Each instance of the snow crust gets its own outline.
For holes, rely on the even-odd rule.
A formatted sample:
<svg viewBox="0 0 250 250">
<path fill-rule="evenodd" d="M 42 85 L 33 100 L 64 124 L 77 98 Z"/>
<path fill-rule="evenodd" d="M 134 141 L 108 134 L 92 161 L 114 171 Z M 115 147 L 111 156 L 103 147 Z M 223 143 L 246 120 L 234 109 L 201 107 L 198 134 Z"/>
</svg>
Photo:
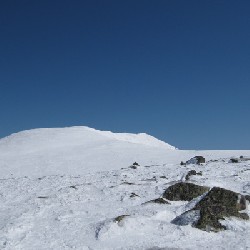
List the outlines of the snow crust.
<svg viewBox="0 0 250 250">
<path fill-rule="evenodd" d="M 194 228 L 189 224 L 199 215 L 190 213 L 178 223 L 172 223 L 180 215 L 194 207 L 201 197 L 195 199 L 189 202 L 179 201 L 171 202 L 167 205 L 146 202 L 160 197 L 166 188 L 180 181 L 184 181 L 187 173 L 192 169 L 203 174 L 190 176 L 190 182 L 210 187 L 217 186 L 228 189 L 246 195 L 250 195 L 250 160 L 233 163 L 229 162 L 231 157 L 250 156 L 250 150 L 244 151 L 189 151 L 177 150 L 173 147 L 145 134 L 116 134 L 96 130 L 85 127 L 74 127 L 62 129 L 38 129 L 17 133 L 0 140 L 0 249 L 8 250 L 55 249 L 121 250 L 142 249 L 250 249 L 250 222 L 235 218 L 228 218 L 222 222 L 228 230 L 217 233 L 210 233 Z M 184 166 L 179 165 L 181 161 L 185 162 L 196 155 L 203 155 L 206 159 L 206 163 L 202 165 L 191 164 Z M 129 167 L 135 161 L 141 165 L 135 169 Z M 115 221 L 116 216 L 127 215 L 120 221 Z M 249 205 L 244 212 L 250 214 Z"/>
</svg>

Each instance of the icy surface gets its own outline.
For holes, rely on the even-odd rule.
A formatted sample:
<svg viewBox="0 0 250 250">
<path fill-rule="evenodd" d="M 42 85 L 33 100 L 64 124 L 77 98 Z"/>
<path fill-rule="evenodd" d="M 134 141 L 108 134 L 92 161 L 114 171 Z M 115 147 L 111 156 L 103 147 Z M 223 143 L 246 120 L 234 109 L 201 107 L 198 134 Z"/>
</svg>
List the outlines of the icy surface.
<svg viewBox="0 0 250 250">
<path fill-rule="evenodd" d="M 192 227 L 189 222 L 195 214 L 189 213 L 182 226 L 171 222 L 178 216 L 194 207 L 199 197 L 189 202 L 176 201 L 169 204 L 155 204 L 146 202 L 160 197 L 166 188 L 179 181 L 184 181 L 187 173 L 192 169 L 203 174 L 191 176 L 189 182 L 210 187 L 219 186 L 245 195 L 250 193 L 250 161 L 244 161 L 237 163 L 229 163 L 230 157 L 250 156 L 250 151 L 188 151 L 176 150 L 167 144 L 147 135 L 115 134 L 108 132 L 102 132 L 84 127 L 76 127 L 64 129 L 42 129 L 22 132 L 0 140 L 0 249 L 12 250 L 57 249 L 166 249 L 250 249 L 249 237 L 250 233 L 250 222 L 235 218 L 228 218 L 221 222 L 229 229 L 218 233 L 209 233 Z M 191 164 L 186 166 L 181 166 L 179 162 L 188 160 L 196 155 L 203 155 L 207 161 L 204 165 Z M 128 167 L 135 161 L 141 164 L 136 169 Z M 114 219 L 122 215 L 128 215 L 119 221 Z M 249 206 L 245 212 L 250 215 Z"/>
</svg>

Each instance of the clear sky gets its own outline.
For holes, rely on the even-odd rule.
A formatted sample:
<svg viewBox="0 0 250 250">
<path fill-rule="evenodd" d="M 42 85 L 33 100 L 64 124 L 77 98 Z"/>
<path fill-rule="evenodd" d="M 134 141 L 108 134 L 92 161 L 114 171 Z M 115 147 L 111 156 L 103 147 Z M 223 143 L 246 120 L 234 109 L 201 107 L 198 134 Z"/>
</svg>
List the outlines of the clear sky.
<svg viewBox="0 0 250 250">
<path fill-rule="evenodd" d="M 84 125 L 103 130 L 110 130 L 116 132 L 146 132 L 181 149 L 250 149 L 250 0 L 244 0 L 188 0 L 97 0 L 16 0 L 0 1 L 0 137 L 26 129 L 42 127 L 60 127 L 76 125 Z"/>
</svg>

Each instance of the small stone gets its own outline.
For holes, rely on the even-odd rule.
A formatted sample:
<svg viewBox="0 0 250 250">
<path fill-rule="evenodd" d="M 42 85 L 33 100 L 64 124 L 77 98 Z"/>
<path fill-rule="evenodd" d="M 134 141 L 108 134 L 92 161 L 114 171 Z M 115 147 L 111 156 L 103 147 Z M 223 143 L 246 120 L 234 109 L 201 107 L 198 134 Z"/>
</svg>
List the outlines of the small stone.
<svg viewBox="0 0 250 250">
<path fill-rule="evenodd" d="M 132 169 L 137 169 L 137 166 L 133 165 L 129 167 Z"/>
<path fill-rule="evenodd" d="M 114 218 L 114 222 L 119 223 L 126 217 L 130 216 L 128 215 L 119 215 L 121 216 L 116 216 L 118 217 Z"/>
<path fill-rule="evenodd" d="M 150 203 L 165 204 L 170 204 L 166 199 L 162 198 L 156 198 L 158 199 L 151 200 L 147 202 L 143 203 L 145 204 Z"/>
<path fill-rule="evenodd" d="M 130 194 L 130 198 L 139 197 L 140 197 L 140 196 L 133 192 L 133 193 Z"/>
<path fill-rule="evenodd" d="M 135 163 L 134 161 L 133 166 L 141 166 L 136 162 Z"/>
</svg>

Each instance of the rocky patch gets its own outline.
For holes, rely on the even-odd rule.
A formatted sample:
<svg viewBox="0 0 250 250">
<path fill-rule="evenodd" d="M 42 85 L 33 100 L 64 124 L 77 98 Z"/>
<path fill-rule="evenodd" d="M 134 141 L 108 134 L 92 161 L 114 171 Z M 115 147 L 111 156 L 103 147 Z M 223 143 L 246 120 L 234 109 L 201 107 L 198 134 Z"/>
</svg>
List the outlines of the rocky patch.
<svg viewBox="0 0 250 250">
<path fill-rule="evenodd" d="M 196 156 L 187 161 L 186 162 L 187 166 L 189 164 L 196 164 L 201 165 L 199 164 L 205 163 L 205 158 L 202 156 Z"/>
<path fill-rule="evenodd" d="M 185 179 L 188 180 L 189 180 L 192 175 L 202 175 L 202 172 L 197 172 L 194 170 L 190 170 L 186 176 Z"/>
<path fill-rule="evenodd" d="M 196 185 L 192 183 L 188 183 L 180 182 L 181 183 L 177 183 L 171 186 L 166 189 L 163 195 L 163 198 L 168 199 L 166 200 L 177 201 L 181 200 L 186 201 L 190 201 L 195 198 L 203 194 L 208 191 L 209 191 L 209 188 L 208 187 Z"/>
<path fill-rule="evenodd" d="M 243 219 L 249 219 L 249 217 L 246 213 L 242 213 L 238 212 L 246 209 L 246 198 L 242 195 L 229 190 L 217 187 L 213 187 L 195 206 L 194 208 L 188 211 L 177 217 L 172 221 L 174 224 L 183 225 L 191 224 L 195 227 L 202 230 L 218 232 L 227 228 L 221 224 L 219 220 L 223 220 L 227 217 L 234 216 Z"/>
<path fill-rule="evenodd" d="M 154 203 L 159 204 L 170 204 L 167 200 L 161 197 L 162 198 L 158 198 L 153 200 L 148 201 L 142 204 Z"/>
<path fill-rule="evenodd" d="M 232 163 L 238 163 L 239 161 L 239 159 L 235 158 L 231 158 L 229 162 Z"/>
</svg>

